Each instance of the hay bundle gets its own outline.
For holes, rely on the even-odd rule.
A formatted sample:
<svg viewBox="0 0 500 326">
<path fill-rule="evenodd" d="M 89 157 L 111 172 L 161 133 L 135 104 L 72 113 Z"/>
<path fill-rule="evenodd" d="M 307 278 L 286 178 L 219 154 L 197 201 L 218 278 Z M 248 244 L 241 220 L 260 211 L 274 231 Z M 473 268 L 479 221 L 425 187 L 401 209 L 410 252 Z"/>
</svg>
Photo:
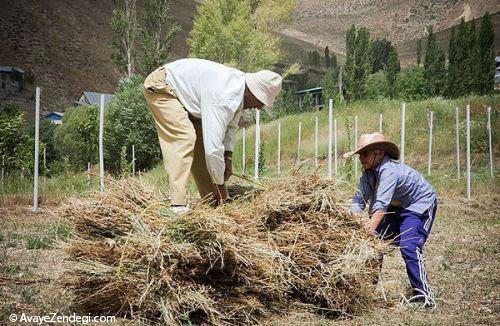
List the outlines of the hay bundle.
<svg viewBox="0 0 500 326">
<path fill-rule="evenodd" d="M 299 306 L 307 306 L 318 311 L 336 314 L 354 313 L 370 304 L 373 294 L 373 280 L 377 278 L 379 271 L 375 263 L 384 246 L 366 233 L 357 218 L 345 210 L 336 197 L 335 184 L 314 174 L 296 174 L 266 183 L 263 190 L 251 192 L 237 201 L 220 208 L 209 208 L 200 204 L 187 214 L 169 217 L 158 199 L 137 180 L 132 179 L 114 182 L 108 194 L 97 194 L 88 200 L 70 201 L 62 207 L 61 214 L 73 220 L 76 226 L 77 236 L 67 244 L 67 251 L 74 262 L 73 268 L 66 273 L 62 281 L 76 293 L 75 307 L 87 312 L 137 317 L 168 324 L 180 324 L 184 322 L 223 324 L 247 324 L 272 314 Z"/>
</svg>

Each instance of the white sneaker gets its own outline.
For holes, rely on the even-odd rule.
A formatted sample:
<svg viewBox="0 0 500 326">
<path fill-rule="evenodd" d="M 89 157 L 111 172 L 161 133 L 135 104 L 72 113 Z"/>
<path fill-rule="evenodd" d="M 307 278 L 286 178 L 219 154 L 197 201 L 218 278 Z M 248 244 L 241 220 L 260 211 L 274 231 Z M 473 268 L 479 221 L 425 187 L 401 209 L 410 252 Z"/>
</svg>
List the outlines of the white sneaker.
<svg viewBox="0 0 500 326">
<path fill-rule="evenodd" d="M 170 208 L 174 214 L 178 215 L 186 213 L 189 210 L 187 206 L 185 205 L 179 205 L 177 206 L 171 206 Z"/>
</svg>

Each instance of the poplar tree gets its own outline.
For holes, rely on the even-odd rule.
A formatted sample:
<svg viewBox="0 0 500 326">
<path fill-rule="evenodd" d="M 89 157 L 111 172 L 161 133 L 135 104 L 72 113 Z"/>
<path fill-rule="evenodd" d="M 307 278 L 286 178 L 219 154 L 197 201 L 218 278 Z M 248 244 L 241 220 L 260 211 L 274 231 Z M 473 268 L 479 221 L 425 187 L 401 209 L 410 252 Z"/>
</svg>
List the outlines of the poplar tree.
<svg viewBox="0 0 500 326">
<path fill-rule="evenodd" d="M 365 27 L 363 27 L 358 30 L 355 41 L 355 49 L 354 72 L 353 91 L 355 99 L 360 99 L 364 98 L 365 92 L 365 84 L 367 76 L 369 75 L 372 69 L 372 53 L 370 37 L 369 30 Z"/>
<path fill-rule="evenodd" d="M 135 62 L 136 50 L 135 46 L 138 30 L 136 16 L 136 0 L 114 0 L 116 7 L 113 11 L 111 22 L 111 27 L 113 34 L 112 47 L 116 50 L 112 55 L 112 59 L 118 67 L 118 70 L 124 75 L 128 77 L 132 76 L 135 71 Z"/>
<path fill-rule="evenodd" d="M 327 69 L 330 68 L 331 63 L 330 60 L 330 53 L 329 48 L 330 47 L 326 46 L 324 51 L 325 59 L 325 66 Z"/>
<path fill-rule="evenodd" d="M 457 38 L 456 32 L 454 27 L 452 27 L 450 37 L 448 51 L 448 67 L 447 90 L 446 92 L 448 97 L 453 97 L 457 96 L 459 87 L 460 79 L 460 71 L 462 68 L 458 57 Z"/>
<path fill-rule="evenodd" d="M 478 42 L 479 48 L 478 90 L 480 94 L 484 94 L 490 92 L 494 87 L 495 62 L 494 47 L 494 42 L 495 40 L 494 29 L 489 12 L 486 12 L 482 19 Z"/>
<path fill-rule="evenodd" d="M 400 65 L 398 53 L 395 47 L 391 46 L 389 53 L 388 61 L 386 69 L 386 77 L 388 84 L 388 94 L 390 98 L 394 98 L 396 91 L 396 83 L 397 75 L 400 70 Z"/>
<path fill-rule="evenodd" d="M 176 35 L 181 29 L 179 24 L 171 22 L 170 8 L 171 10 L 172 0 L 145 0 L 143 17 L 144 21 L 144 29 L 142 29 L 143 66 L 143 70 L 146 75 L 156 68 L 168 61 L 170 55 L 172 44 Z"/>
<path fill-rule="evenodd" d="M 352 85 L 353 87 L 354 75 L 355 46 L 356 36 L 356 28 L 353 24 L 348 30 L 346 34 L 346 61 L 344 70 L 345 74 L 343 76 L 343 82 L 345 87 L 347 100 L 354 97 L 353 90 Z"/>
<path fill-rule="evenodd" d="M 417 66 L 418 68 L 421 62 L 422 54 L 422 41 L 420 38 L 417 42 L 417 50 L 416 48 L 417 54 Z"/>
<path fill-rule="evenodd" d="M 436 39 L 432 26 L 428 26 L 428 37 L 426 54 L 424 60 L 424 75 L 427 82 L 427 91 L 430 96 L 438 96 L 443 95 L 445 87 L 446 70 L 445 69 L 445 56 L 443 51 L 438 45 Z"/>
<path fill-rule="evenodd" d="M 334 69 L 338 68 L 337 67 L 337 60 L 336 56 L 334 52 L 332 52 L 330 56 L 330 67 Z"/>
</svg>

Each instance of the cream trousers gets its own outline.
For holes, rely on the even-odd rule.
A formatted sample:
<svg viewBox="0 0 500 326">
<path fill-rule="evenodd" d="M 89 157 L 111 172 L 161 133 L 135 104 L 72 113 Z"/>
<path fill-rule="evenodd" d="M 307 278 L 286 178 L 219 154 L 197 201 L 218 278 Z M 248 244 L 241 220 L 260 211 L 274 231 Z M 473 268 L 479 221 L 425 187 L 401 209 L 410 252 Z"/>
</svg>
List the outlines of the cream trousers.
<svg viewBox="0 0 500 326">
<path fill-rule="evenodd" d="M 211 200 L 217 190 L 214 185 L 207 169 L 202 133 L 202 121 L 189 115 L 170 87 L 165 81 L 165 69 L 161 67 L 152 72 L 146 79 L 144 85 L 144 94 L 155 122 L 162 153 L 164 166 L 168 177 L 171 197 L 171 205 L 186 205 L 188 201 L 188 187 L 190 174 L 192 174 L 200 194 L 201 198 Z"/>
</svg>

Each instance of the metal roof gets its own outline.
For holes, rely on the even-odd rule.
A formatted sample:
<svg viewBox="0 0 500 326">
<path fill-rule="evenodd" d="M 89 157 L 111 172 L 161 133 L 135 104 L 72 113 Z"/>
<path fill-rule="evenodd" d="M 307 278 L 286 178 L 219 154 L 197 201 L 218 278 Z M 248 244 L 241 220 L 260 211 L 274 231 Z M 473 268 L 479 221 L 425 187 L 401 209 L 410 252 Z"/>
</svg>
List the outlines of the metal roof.
<svg viewBox="0 0 500 326">
<path fill-rule="evenodd" d="M 24 72 L 23 70 L 16 67 L 4 66 L 0 66 L 0 72 L 8 72 L 6 73 L 16 72 L 24 74 Z"/>
<path fill-rule="evenodd" d="M 298 94 L 311 93 L 318 92 L 322 91 L 322 87 L 314 87 L 316 88 L 312 88 L 298 91 L 294 94 Z"/>
<path fill-rule="evenodd" d="M 113 94 L 97 93 L 96 92 L 84 91 L 83 93 L 85 96 L 90 105 L 95 105 L 93 104 L 100 105 L 100 102 L 101 94 L 105 95 L 104 96 L 104 104 L 106 105 L 109 101 L 114 96 Z"/>
</svg>

